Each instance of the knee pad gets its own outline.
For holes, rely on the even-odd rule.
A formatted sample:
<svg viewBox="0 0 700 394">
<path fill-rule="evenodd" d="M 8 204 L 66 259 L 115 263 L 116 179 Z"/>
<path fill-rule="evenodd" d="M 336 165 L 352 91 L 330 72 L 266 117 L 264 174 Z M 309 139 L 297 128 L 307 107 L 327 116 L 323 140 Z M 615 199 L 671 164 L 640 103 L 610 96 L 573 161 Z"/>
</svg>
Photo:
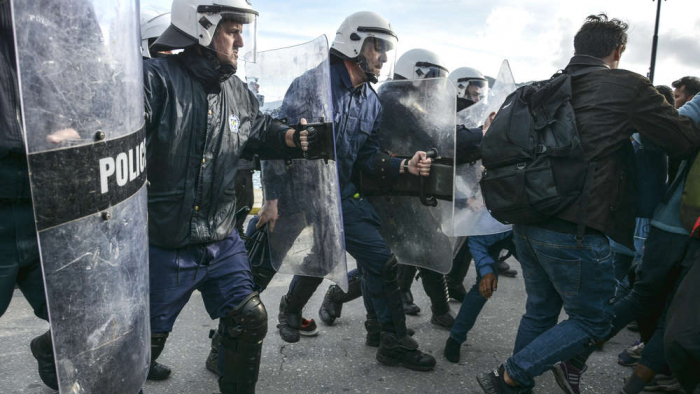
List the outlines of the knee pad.
<svg viewBox="0 0 700 394">
<path fill-rule="evenodd" d="M 239 339 L 248 342 L 261 342 L 267 334 L 267 322 L 268 318 L 266 310 L 259 296 L 258 292 L 253 292 L 235 308 L 229 312 L 227 316 L 221 319 L 221 326 L 220 328 L 222 337 L 228 339 Z"/>
</svg>

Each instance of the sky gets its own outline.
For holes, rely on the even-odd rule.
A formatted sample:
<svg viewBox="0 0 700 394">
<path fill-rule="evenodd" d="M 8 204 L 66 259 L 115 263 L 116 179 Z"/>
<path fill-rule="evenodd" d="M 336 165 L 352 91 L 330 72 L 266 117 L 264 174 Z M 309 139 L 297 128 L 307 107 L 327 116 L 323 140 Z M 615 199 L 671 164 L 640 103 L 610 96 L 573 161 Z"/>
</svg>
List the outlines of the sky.
<svg viewBox="0 0 700 394">
<path fill-rule="evenodd" d="M 573 54 L 573 37 L 588 15 L 603 12 L 630 24 L 627 49 L 621 59 L 620 67 L 646 76 L 649 69 L 657 3 L 651 0 L 452 0 L 316 1 L 252 0 L 253 7 L 259 12 L 257 41 L 259 51 L 299 44 L 325 34 L 331 44 L 337 28 L 345 17 L 357 11 L 366 10 L 377 12 L 388 19 L 399 38 L 397 57 L 412 48 L 425 48 L 437 53 L 450 70 L 464 66 L 475 67 L 486 75 L 495 76 L 503 60 L 508 59 L 516 82 L 547 79 L 558 70 L 564 68 Z M 667 0 L 662 3 L 656 68 L 654 84 L 669 84 L 683 76 L 690 75 L 700 76 L 700 0 Z M 169 10 L 171 2 L 167 0 L 141 0 L 142 8 Z"/>
</svg>

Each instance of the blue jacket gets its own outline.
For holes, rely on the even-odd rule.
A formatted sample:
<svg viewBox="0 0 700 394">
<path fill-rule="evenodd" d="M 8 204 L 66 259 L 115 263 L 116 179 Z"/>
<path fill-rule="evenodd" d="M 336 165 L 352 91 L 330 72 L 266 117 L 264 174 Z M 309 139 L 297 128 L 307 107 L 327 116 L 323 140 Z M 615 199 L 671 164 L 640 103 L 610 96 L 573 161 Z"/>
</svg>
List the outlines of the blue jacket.
<svg viewBox="0 0 700 394">
<path fill-rule="evenodd" d="M 685 235 L 689 234 L 682 224 L 679 216 L 682 194 L 685 184 L 685 180 L 690 168 L 690 164 L 694 160 L 684 160 L 680 165 L 676 179 L 674 179 L 667 193 L 665 201 L 661 202 L 656 209 L 652 220 L 651 225 L 668 232 Z M 679 113 L 690 118 L 698 124 L 700 124 L 700 95 L 696 95 L 692 100 L 679 109 Z"/>
<path fill-rule="evenodd" d="M 489 273 L 495 273 L 494 265 L 497 261 L 503 248 L 515 254 L 515 248 L 512 239 L 512 231 L 508 231 L 503 233 L 489 235 L 475 236 L 468 237 L 468 246 L 474 260 L 479 277 L 482 277 Z"/>
</svg>

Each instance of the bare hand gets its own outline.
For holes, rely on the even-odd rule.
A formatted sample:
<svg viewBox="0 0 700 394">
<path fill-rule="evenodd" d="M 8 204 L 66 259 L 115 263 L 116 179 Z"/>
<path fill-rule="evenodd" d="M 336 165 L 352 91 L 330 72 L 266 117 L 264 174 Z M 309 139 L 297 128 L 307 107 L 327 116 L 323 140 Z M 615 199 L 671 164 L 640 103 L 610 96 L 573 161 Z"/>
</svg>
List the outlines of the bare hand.
<svg viewBox="0 0 700 394">
<path fill-rule="evenodd" d="M 279 217 L 278 210 L 278 199 L 265 201 L 258 214 L 259 221 L 256 225 L 256 229 L 261 227 L 266 224 L 269 224 L 269 230 L 273 232 L 276 221 Z"/>
<path fill-rule="evenodd" d="M 421 151 L 417 151 L 414 155 L 412 159 L 408 163 L 408 169 L 411 174 L 418 176 L 429 176 L 432 159 L 428 158 L 426 152 Z"/>
<path fill-rule="evenodd" d="M 80 135 L 79 135 L 75 129 L 71 128 L 67 128 L 55 132 L 47 136 L 47 141 L 51 143 L 57 144 L 65 140 L 77 139 L 81 139 Z"/>
<path fill-rule="evenodd" d="M 497 289 L 498 280 L 495 274 L 491 273 L 488 273 L 480 280 L 479 285 L 479 292 L 484 298 L 489 299 Z"/>
<path fill-rule="evenodd" d="M 496 112 L 491 112 L 485 121 L 483 128 L 482 127 L 483 133 L 486 133 L 488 129 L 492 123 L 495 118 L 496 114 Z"/>
</svg>

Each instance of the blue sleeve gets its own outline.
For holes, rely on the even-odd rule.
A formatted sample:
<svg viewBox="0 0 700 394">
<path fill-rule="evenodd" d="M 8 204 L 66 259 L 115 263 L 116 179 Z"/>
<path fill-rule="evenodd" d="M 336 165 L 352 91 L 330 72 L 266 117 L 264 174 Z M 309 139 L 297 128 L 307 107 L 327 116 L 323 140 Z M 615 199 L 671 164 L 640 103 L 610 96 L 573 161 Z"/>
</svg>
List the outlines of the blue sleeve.
<svg viewBox="0 0 700 394">
<path fill-rule="evenodd" d="M 493 236 L 486 235 L 488 236 L 472 236 L 468 237 L 468 246 L 474 260 L 476 268 L 480 276 L 482 277 L 489 273 L 494 273 L 493 266 L 496 263 L 488 252 L 489 247 L 494 243 Z"/>
<path fill-rule="evenodd" d="M 378 130 L 380 126 L 382 113 L 380 108 L 378 113 L 370 135 L 365 142 L 360 148 L 356 161 L 356 164 L 360 170 L 369 174 L 375 174 L 375 160 L 376 156 L 380 151 L 380 147 Z M 398 178 L 400 174 L 400 166 L 402 159 L 396 158 L 391 158 L 390 167 L 390 175 L 394 178 Z"/>
<path fill-rule="evenodd" d="M 680 115 L 688 117 L 693 120 L 696 124 L 700 124 L 700 94 L 697 94 L 693 99 L 685 104 L 678 110 Z"/>
</svg>

